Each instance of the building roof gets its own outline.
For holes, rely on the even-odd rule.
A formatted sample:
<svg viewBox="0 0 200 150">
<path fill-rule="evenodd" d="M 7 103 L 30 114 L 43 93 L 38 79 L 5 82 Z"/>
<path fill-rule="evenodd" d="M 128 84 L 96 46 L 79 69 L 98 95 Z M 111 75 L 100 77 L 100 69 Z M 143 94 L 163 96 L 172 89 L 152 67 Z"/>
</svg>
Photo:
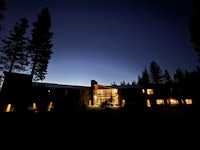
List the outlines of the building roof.
<svg viewBox="0 0 200 150">
<path fill-rule="evenodd" d="M 46 83 L 36 82 L 32 82 L 32 85 L 35 87 L 40 86 L 50 88 L 57 88 L 72 89 L 84 89 L 91 88 L 89 86 L 85 86 L 71 85 L 67 85 L 52 83 Z"/>
<path fill-rule="evenodd" d="M 111 86 L 118 89 L 123 89 L 136 88 L 143 88 L 145 86 L 139 85 L 121 85 L 117 86 L 119 85 L 113 85 L 115 86 Z"/>
</svg>

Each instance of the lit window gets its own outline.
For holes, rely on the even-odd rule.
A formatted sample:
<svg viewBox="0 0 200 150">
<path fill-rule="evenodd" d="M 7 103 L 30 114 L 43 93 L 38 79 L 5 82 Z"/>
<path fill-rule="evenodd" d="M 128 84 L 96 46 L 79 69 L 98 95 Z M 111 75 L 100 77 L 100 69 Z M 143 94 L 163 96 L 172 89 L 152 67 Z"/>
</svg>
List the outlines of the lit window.
<svg viewBox="0 0 200 150">
<path fill-rule="evenodd" d="M 50 111 L 53 107 L 53 102 L 50 102 L 47 108 L 47 111 Z"/>
<path fill-rule="evenodd" d="M 192 104 L 192 99 L 185 99 L 185 103 L 188 104 Z"/>
<path fill-rule="evenodd" d="M 145 89 L 142 89 L 142 93 L 145 93 Z"/>
<path fill-rule="evenodd" d="M 164 105 L 165 104 L 163 99 L 156 99 L 156 104 L 159 105 Z"/>
<path fill-rule="evenodd" d="M 170 98 L 169 100 L 169 104 L 172 105 L 178 105 L 179 103 L 180 102 L 176 99 Z"/>
<path fill-rule="evenodd" d="M 37 108 L 36 103 L 33 103 L 33 110 L 37 110 Z"/>
<path fill-rule="evenodd" d="M 147 99 L 146 104 L 147 107 L 151 107 L 151 103 L 149 99 Z"/>
<path fill-rule="evenodd" d="M 32 103 L 32 105 L 28 107 L 28 110 L 32 110 L 36 112 L 37 110 L 37 105 L 34 101 L 34 103 Z"/>
<path fill-rule="evenodd" d="M 92 100 L 89 100 L 89 104 L 88 105 L 89 107 L 92 106 Z"/>
<path fill-rule="evenodd" d="M 9 103 L 6 107 L 5 112 L 10 112 L 11 110 L 12 105 L 10 104 Z"/>
<path fill-rule="evenodd" d="M 125 105 L 125 100 L 123 98 L 122 103 L 122 107 L 126 106 Z"/>
<path fill-rule="evenodd" d="M 147 89 L 147 93 L 148 95 L 152 95 L 153 93 L 153 89 Z"/>
</svg>

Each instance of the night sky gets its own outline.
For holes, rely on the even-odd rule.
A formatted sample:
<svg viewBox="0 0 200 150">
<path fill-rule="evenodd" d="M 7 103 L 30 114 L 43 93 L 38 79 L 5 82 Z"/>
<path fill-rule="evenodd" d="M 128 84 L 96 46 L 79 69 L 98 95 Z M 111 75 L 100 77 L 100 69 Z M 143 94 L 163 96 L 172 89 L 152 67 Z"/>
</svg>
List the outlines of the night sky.
<svg viewBox="0 0 200 150">
<path fill-rule="evenodd" d="M 29 30 L 33 29 L 31 24 L 37 20 L 37 16 L 43 8 L 48 7 L 51 15 L 53 37 L 52 41 L 53 45 L 53 53 L 48 66 L 48 74 L 43 82 L 63 84 L 74 85 L 80 85 L 89 86 L 92 79 L 96 80 L 99 84 L 108 85 L 114 82 L 118 84 L 122 81 L 128 82 L 137 81 L 138 77 L 144 69 L 145 66 L 148 70 L 152 61 L 156 61 L 163 71 L 166 69 L 173 75 L 178 67 L 184 70 L 192 71 L 196 69 L 198 62 L 197 54 L 193 48 L 189 35 L 188 26 L 189 16 L 193 15 L 193 8 L 191 0 L 112 0 L 31 0 L 5 0 L 7 9 L 4 13 L 5 19 L 2 23 L 4 28 L 1 32 L 1 35 L 8 35 L 8 31 L 13 29 L 14 24 L 22 17 L 26 17 L 29 21 Z"/>
</svg>

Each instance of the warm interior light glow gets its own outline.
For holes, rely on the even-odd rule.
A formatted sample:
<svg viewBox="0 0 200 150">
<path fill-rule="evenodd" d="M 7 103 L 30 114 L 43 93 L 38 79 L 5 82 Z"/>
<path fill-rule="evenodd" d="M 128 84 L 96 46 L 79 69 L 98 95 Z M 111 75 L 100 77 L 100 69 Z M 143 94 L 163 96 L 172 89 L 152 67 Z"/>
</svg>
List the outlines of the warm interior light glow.
<svg viewBox="0 0 200 150">
<path fill-rule="evenodd" d="M 92 100 L 89 100 L 89 104 L 88 107 L 91 107 L 92 105 Z"/>
<path fill-rule="evenodd" d="M 156 104 L 159 105 L 164 105 L 165 103 L 164 104 L 164 99 L 156 99 Z"/>
<path fill-rule="evenodd" d="M 179 103 L 179 101 L 177 99 L 171 98 L 169 100 L 168 98 L 169 104 L 173 106 L 174 105 L 178 105 Z"/>
<path fill-rule="evenodd" d="M 114 106 L 118 106 L 119 102 L 118 101 L 118 90 L 113 88 L 110 88 L 106 89 L 97 89 L 97 95 L 95 95 L 94 100 L 96 97 L 96 102 L 95 104 L 99 106 L 102 104 L 100 103 L 107 101 L 108 103 L 113 105 Z"/>
<path fill-rule="evenodd" d="M 37 109 L 37 105 L 34 101 L 34 103 L 32 103 L 32 105 L 28 107 L 28 110 L 35 111 L 36 113 Z"/>
<path fill-rule="evenodd" d="M 142 93 L 145 93 L 145 89 L 142 89 Z"/>
<path fill-rule="evenodd" d="M 152 95 L 153 93 L 153 89 L 147 89 L 147 93 L 148 95 Z"/>
<path fill-rule="evenodd" d="M 125 100 L 123 98 L 122 103 L 122 107 L 126 106 L 125 105 Z"/>
<path fill-rule="evenodd" d="M 103 104 L 101 103 L 107 103 L 109 107 L 110 106 L 115 107 L 119 107 L 118 91 L 118 89 L 106 86 L 99 85 L 95 85 L 93 91 L 93 107 L 99 107 Z"/>
<path fill-rule="evenodd" d="M 146 100 L 146 105 L 147 107 L 151 107 L 151 104 L 149 99 Z"/>
<path fill-rule="evenodd" d="M 93 98 L 93 106 L 96 106 L 97 104 L 97 95 L 94 95 Z"/>
<path fill-rule="evenodd" d="M 11 106 L 13 105 L 9 104 L 8 104 L 6 108 L 5 112 L 10 112 L 11 110 Z"/>
<path fill-rule="evenodd" d="M 47 108 L 47 112 L 48 111 L 52 110 L 50 109 L 53 108 L 53 102 L 50 102 Z"/>
<path fill-rule="evenodd" d="M 35 101 L 33 104 L 33 110 L 37 110 L 37 107 Z"/>
<path fill-rule="evenodd" d="M 192 99 L 185 99 L 185 103 L 189 105 L 192 104 Z"/>
</svg>

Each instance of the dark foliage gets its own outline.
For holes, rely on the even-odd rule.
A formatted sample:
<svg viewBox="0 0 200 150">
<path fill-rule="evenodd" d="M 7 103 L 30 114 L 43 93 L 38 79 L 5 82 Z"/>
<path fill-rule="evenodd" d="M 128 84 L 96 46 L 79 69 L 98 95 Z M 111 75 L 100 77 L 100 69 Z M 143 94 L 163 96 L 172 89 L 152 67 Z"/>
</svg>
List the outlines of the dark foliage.
<svg viewBox="0 0 200 150">
<path fill-rule="evenodd" d="M 51 49 L 53 46 L 52 42 L 51 44 L 51 39 L 54 33 L 50 32 L 51 24 L 51 20 L 49 10 L 48 8 L 44 8 L 38 16 L 38 17 L 37 21 L 33 23 L 34 30 L 33 28 L 32 33 L 32 37 L 30 41 L 30 47 L 29 47 L 31 58 L 31 68 L 32 70 L 31 75 L 33 76 L 33 80 L 35 81 L 40 80 L 44 80 L 47 73 L 48 62 L 51 57 L 52 52 L 53 53 Z"/>
</svg>

